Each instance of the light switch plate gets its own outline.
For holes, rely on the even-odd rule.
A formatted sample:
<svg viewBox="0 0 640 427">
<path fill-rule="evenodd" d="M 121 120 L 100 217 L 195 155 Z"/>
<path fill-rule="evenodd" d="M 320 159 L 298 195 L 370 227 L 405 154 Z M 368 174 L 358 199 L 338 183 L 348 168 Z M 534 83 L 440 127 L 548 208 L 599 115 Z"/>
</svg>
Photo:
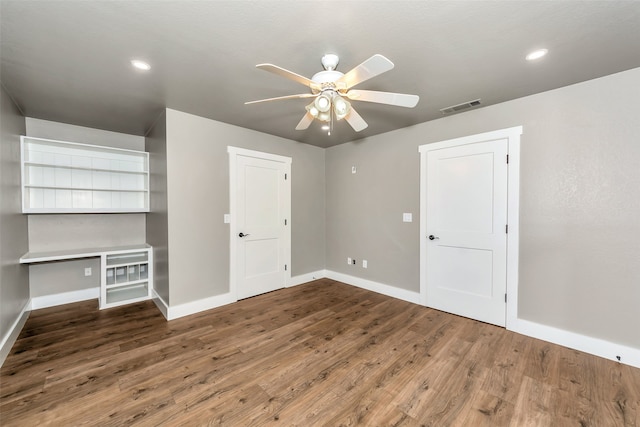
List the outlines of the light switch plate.
<svg viewBox="0 0 640 427">
<path fill-rule="evenodd" d="M 403 222 L 412 222 L 412 213 L 403 213 Z"/>
<path fill-rule="evenodd" d="M 230 214 L 224 214 L 224 223 L 230 223 Z"/>
</svg>

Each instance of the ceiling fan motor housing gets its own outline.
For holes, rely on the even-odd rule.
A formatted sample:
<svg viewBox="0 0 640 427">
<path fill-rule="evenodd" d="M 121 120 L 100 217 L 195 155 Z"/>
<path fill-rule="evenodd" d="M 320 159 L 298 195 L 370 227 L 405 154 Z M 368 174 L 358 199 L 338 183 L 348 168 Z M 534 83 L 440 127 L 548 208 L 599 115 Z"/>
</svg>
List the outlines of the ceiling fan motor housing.
<svg viewBox="0 0 640 427">
<path fill-rule="evenodd" d="M 328 89 L 337 90 L 335 82 L 341 78 L 344 74 L 338 71 L 332 70 L 327 70 L 316 73 L 312 76 L 311 80 L 316 83 L 320 86 L 320 90 L 316 90 L 314 93 L 320 92 Z"/>
</svg>

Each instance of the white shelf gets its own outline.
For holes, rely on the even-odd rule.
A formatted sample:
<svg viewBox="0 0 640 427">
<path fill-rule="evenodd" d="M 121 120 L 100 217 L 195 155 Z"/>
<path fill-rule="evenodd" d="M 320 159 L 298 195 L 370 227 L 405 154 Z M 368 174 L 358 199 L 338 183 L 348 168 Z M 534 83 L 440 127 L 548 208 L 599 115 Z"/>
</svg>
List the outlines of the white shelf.
<svg viewBox="0 0 640 427">
<path fill-rule="evenodd" d="M 122 212 L 149 212 L 149 159 L 149 154 L 145 152 L 21 136 L 23 213 L 79 213 Z"/>
<path fill-rule="evenodd" d="M 53 165 L 48 163 L 44 163 L 24 161 L 24 165 L 28 166 L 39 167 L 55 168 L 62 169 L 68 169 L 83 170 L 101 172 L 108 172 L 126 174 L 138 174 L 145 173 L 142 171 L 132 171 L 113 169 L 109 168 L 89 167 L 70 166 L 60 165 Z"/>
<path fill-rule="evenodd" d="M 55 261 L 103 256 L 115 254 L 126 254 L 151 249 L 151 246 L 147 244 L 140 244 L 138 245 L 132 245 L 112 247 L 92 248 L 85 248 L 69 250 L 64 250 L 40 252 L 29 252 L 23 255 L 20 259 L 21 264 Z"/>
<path fill-rule="evenodd" d="M 149 287 L 147 283 L 125 286 L 114 289 L 111 288 L 106 290 L 106 300 L 105 304 L 109 307 L 145 300 L 149 298 Z"/>
<path fill-rule="evenodd" d="M 108 254 L 107 259 L 107 267 L 116 267 L 133 264 L 146 264 L 148 261 L 148 254 L 145 250 L 144 252 L 116 253 L 118 254 Z"/>
<path fill-rule="evenodd" d="M 108 294 L 109 290 L 116 289 L 129 286 L 141 284 L 145 284 L 149 281 L 146 279 L 142 280 L 138 280 L 121 283 L 118 283 L 110 285 L 106 285 L 107 292 Z"/>
<path fill-rule="evenodd" d="M 145 189 L 127 189 L 105 188 L 77 187 L 61 187 L 41 185 L 24 185 L 25 188 L 48 189 L 59 190 L 82 191 L 93 191 L 116 192 L 127 192 L 144 193 L 148 191 Z"/>
</svg>

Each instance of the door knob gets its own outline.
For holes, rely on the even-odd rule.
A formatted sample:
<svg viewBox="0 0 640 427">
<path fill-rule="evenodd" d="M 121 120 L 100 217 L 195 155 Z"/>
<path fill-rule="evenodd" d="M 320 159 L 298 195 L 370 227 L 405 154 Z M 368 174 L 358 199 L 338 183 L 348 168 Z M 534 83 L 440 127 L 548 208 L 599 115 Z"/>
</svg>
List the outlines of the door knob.
<svg viewBox="0 0 640 427">
<path fill-rule="evenodd" d="M 240 232 L 238 236 L 242 238 L 251 235 L 249 234 L 245 234 L 242 232 Z"/>
<path fill-rule="evenodd" d="M 433 235 L 430 235 L 428 236 L 429 240 L 433 240 L 438 239 L 440 238 Z"/>
</svg>

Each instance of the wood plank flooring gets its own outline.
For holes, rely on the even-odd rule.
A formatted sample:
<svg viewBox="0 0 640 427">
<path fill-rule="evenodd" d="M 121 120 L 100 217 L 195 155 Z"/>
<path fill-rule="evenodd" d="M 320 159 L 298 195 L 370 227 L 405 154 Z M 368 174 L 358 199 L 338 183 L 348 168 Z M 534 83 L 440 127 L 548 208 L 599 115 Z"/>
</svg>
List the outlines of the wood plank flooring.
<svg viewBox="0 0 640 427">
<path fill-rule="evenodd" d="M 501 328 L 408 303 L 326 279 L 267 294 L 167 323 L 151 301 L 100 311 L 95 300 L 34 311 L 0 371 L 0 424 L 4 426 L 75 425 L 121 426 L 125 425 L 326 426 L 640 426 L 640 370 L 517 334 Z"/>
</svg>

